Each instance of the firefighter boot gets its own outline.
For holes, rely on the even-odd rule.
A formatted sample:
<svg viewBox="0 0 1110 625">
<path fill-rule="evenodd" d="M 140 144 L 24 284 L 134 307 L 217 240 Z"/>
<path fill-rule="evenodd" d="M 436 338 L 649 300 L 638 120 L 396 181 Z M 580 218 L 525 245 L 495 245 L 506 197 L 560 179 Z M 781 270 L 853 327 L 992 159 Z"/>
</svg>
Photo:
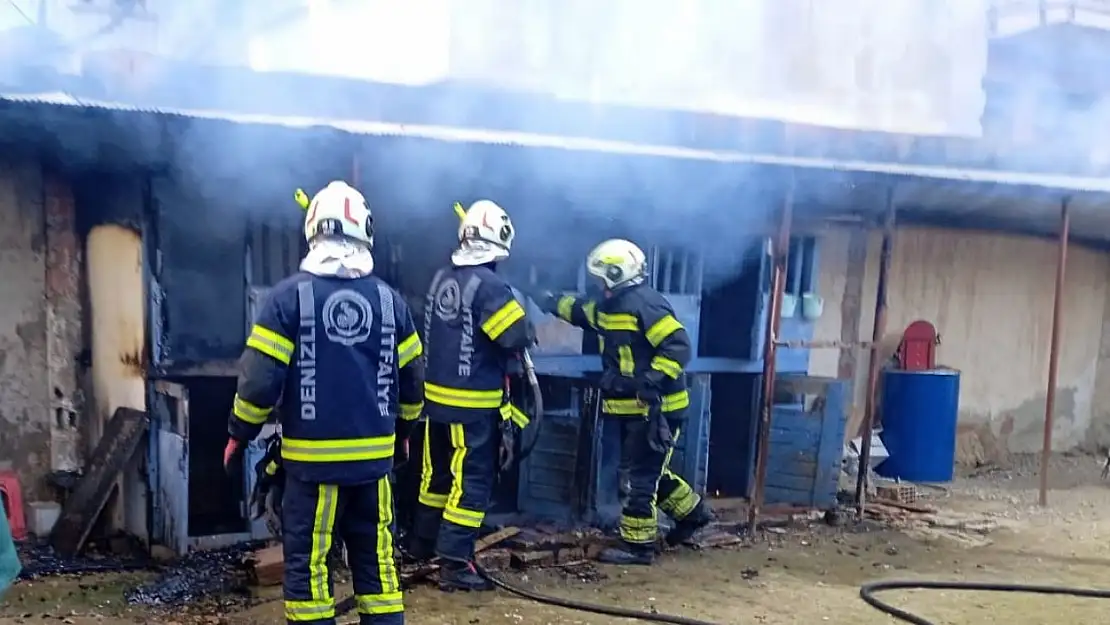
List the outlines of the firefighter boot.
<svg viewBox="0 0 1110 625">
<path fill-rule="evenodd" d="M 435 549 L 434 542 L 421 539 L 414 535 L 410 535 L 401 548 L 401 552 L 404 564 L 419 564 L 427 562 L 435 557 Z"/>
<path fill-rule="evenodd" d="M 472 562 L 465 562 L 444 559 L 442 561 L 439 578 L 439 587 L 442 592 L 453 592 L 457 590 L 466 591 L 487 591 L 495 589 L 493 584 L 479 574 Z"/>
<path fill-rule="evenodd" d="M 666 543 L 672 547 L 681 545 L 692 538 L 696 532 L 707 526 L 714 518 L 712 512 L 703 500 L 684 518 L 676 522 L 675 526 L 666 536 Z"/>
<path fill-rule="evenodd" d="M 597 557 L 598 561 L 605 564 L 624 565 L 650 565 L 654 562 L 655 550 L 654 544 L 633 544 L 622 541 L 619 546 L 604 549 Z"/>
</svg>

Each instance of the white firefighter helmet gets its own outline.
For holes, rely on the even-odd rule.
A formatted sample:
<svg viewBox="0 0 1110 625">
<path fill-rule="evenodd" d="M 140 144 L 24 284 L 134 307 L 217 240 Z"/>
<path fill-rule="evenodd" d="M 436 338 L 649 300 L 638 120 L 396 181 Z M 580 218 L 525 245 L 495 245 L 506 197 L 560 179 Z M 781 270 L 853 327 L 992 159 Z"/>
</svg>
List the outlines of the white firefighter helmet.
<svg viewBox="0 0 1110 625">
<path fill-rule="evenodd" d="M 369 207 L 363 195 L 356 189 L 344 182 L 336 180 L 330 183 L 312 198 L 306 210 L 306 216 L 304 224 L 304 234 L 306 241 L 310 242 L 318 236 L 335 236 L 361 243 L 372 249 L 373 245 L 373 218 Z"/>
<path fill-rule="evenodd" d="M 596 246 L 587 256 L 587 271 L 592 275 L 602 280 L 608 290 L 612 290 L 622 287 L 643 283 L 647 276 L 646 254 L 636 245 L 630 241 L 622 239 L 609 239 Z"/>
<path fill-rule="evenodd" d="M 515 235 L 515 230 L 506 211 L 493 201 L 483 199 L 475 202 L 469 207 L 461 221 L 458 232 L 459 246 L 450 259 L 455 266 L 475 266 L 498 261 L 508 258 Z"/>
</svg>

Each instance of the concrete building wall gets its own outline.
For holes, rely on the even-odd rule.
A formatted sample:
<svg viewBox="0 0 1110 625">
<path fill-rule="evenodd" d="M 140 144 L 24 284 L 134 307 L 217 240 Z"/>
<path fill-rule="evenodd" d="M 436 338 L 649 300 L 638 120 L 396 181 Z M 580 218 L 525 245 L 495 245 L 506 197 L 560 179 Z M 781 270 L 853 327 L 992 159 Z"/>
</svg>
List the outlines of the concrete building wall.
<svg viewBox="0 0 1110 625">
<path fill-rule="evenodd" d="M 82 400 L 77 363 L 83 340 L 82 309 L 79 287 L 81 253 L 76 231 L 73 198 L 67 181 L 43 171 L 36 162 L 0 160 L 0 363 L 0 465 L 8 464 L 18 472 L 27 500 L 49 495 L 43 477 L 52 470 L 75 470 L 81 467 L 82 452 L 80 445 Z"/>
<path fill-rule="evenodd" d="M 1005 454 L 1040 450 L 1041 443 L 1057 249 L 1054 241 L 976 232 L 917 228 L 897 231 L 891 262 L 887 333 L 878 352 L 881 358 L 892 354 L 906 325 L 919 318 L 932 322 L 940 333 L 937 363 L 961 370 L 960 430 L 959 461 L 974 462 L 996 459 Z M 1107 278 L 1110 274 L 1110 255 L 1073 245 L 1069 253 L 1064 295 L 1065 323 L 1060 364 L 1053 448 L 1069 449 L 1110 438 L 1110 409 L 1095 408 L 1098 398 L 1110 396 L 1110 371 L 1099 366 L 1110 349 L 1110 337 Z M 818 288 L 827 301 L 823 318 L 817 324 L 816 339 L 844 339 L 855 331 L 861 341 L 871 338 L 881 235 L 837 230 L 824 235 Z M 835 351 L 821 350 L 812 354 L 810 368 L 814 375 L 836 375 L 843 359 Z M 855 422 L 861 418 L 867 353 L 861 352 L 857 362 Z M 866 256 L 851 259 L 852 238 L 866 236 Z M 862 276 L 859 304 L 852 301 L 852 280 Z M 856 329 L 848 327 L 858 317 Z"/>
<path fill-rule="evenodd" d="M 51 470 L 51 427 L 47 356 L 46 264 L 43 171 L 35 164 L 0 161 L 0 306 L 0 463 L 8 463 L 19 473 L 24 489 L 33 493 L 44 490 L 41 477 Z"/>
</svg>

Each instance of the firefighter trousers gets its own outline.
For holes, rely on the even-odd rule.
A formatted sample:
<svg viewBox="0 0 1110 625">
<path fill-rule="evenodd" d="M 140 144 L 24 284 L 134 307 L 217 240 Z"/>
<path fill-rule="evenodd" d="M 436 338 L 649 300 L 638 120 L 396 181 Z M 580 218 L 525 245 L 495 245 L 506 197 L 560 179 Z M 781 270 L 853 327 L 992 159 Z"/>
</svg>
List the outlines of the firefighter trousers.
<svg viewBox="0 0 1110 625">
<path fill-rule="evenodd" d="M 426 422 L 421 480 L 415 524 L 416 542 L 425 549 L 434 544 L 435 554 L 442 558 L 461 562 L 473 560 L 475 543 L 491 499 L 497 472 L 500 415 L 492 410 L 489 417 L 465 423 Z"/>
<path fill-rule="evenodd" d="M 328 566 L 328 554 L 337 538 L 341 538 L 346 546 L 361 625 L 404 625 L 404 612 L 401 587 L 394 555 L 394 511 L 390 480 L 387 475 L 374 483 L 350 486 L 304 482 L 287 474 L 283 503 L 284 601 L 287 624 L 335 624 L 335 603 L 331 573 Z"/>
<path fill-rule="evenodd" d="M 697 507 L 701 500 L 688 483 L 669 469 L 674 445 L 664 453 L 655 451 L 649 443 L 649 423 L 646 419 L 612 416 L 620 422 L 621 454 L 621 464 L 626 468 L 629 485 L 627 500 L 622 509 L 619 528 L 621 537 L 625 542 L 638 545 L 653 544 L 657 537 L 657 510 L 661 510 L 677 522 L 689 516 Z M 676 445 L 680 434 L 681 420 L 667 419 Z"/>
</svg>

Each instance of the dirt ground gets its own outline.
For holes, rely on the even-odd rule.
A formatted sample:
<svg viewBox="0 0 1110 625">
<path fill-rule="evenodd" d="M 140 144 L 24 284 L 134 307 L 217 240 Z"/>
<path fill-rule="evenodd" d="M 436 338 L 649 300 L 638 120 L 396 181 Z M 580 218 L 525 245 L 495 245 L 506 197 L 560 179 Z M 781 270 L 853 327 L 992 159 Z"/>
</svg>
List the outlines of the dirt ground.
<svg viewBox="0 0 1110 625">
<path fill-rule="evenodd" d="M 865 581 L 886 578 L 1006 581 L 1110 588 L 1110 485 L 1099 480 L 1100 458 L 1067 456 L 1055 459 L 1049 509 L 1036 507 L 1036 460 L 1018 457 L 1010 469 L 978 472 L 963 476 L 947 489 L 922 489 L 925 502 L 943 512 L 892 527 L 832 528 L 823 525 L 771 532 L 751 545 L 711 550 L 670 552 L 653 568 L 600 567 L 604 580 L 583 580 L 571 570 L 550 569 L 509 576 L 511 580 L 553 595 L 727 623 L 794 624 L 886 624 L 895 622 L 860 602 L 857 586 Z M 47 580 L 16 586 L 0 608 L 0 623 L 109 624 L 160 622 L 164 625 L 283 623 L 276 591 L 268 589 L 253 609 L 226 613 L 212 606 L 154 614 L 122 605 L 121 592 L 136 582 L 135 575 L 76 580 Z M 931 593 L 891 593 L 891 600 L 940 624 L 1106 623 L 1105 606 L 1090 600 L 1009 594 Z M 423 586 L 407 594 L 408 623 L 419 625 L 578 625 L 629 622 L 530 603 L 502 593 L 445 595 Z"/>
</svg>

